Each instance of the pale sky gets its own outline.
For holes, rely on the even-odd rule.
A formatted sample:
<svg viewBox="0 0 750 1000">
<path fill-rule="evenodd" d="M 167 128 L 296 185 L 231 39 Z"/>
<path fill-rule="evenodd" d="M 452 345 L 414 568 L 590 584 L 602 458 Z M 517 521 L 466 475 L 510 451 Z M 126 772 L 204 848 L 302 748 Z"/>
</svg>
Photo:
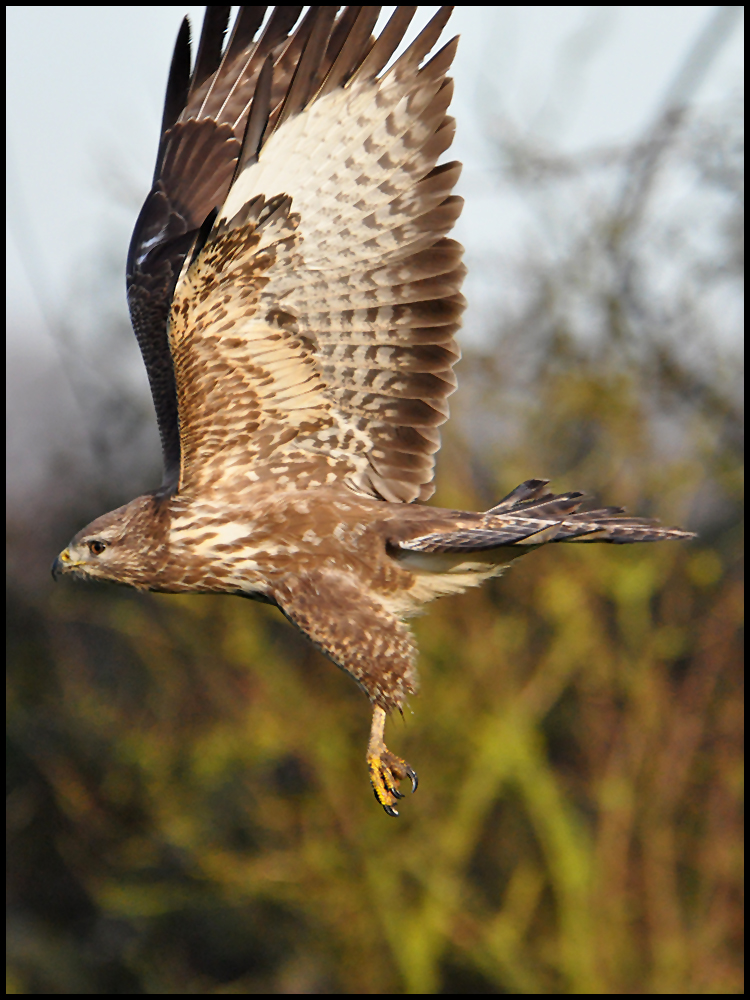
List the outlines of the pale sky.
<svg viewBox="0 0 750 1000">
<path fill-rule="evenodd" d="M 42 326 L 37 301 L 26 272 L 33 266 L 52 312 L 64 311 L 73 274 L 94 263 L 103 246 L 114 247 L 123 267 L 132 224 L 150 183 L 168 65 L 179 22 L 186 12 L 198 33 L 203 7 L 70 7 L 10 6 L 7 11 L 9 229 L 8 234 L 8 311 L 11 325 Z M 462 38 L 455 67 L 456 95 L 452 110 L 458 121 L 458 136 L 450 154 L 466 164 L 461 191 L 468 202 L 456 234 L 471 254 L 513 238 L 514 222 L 495 200 L 497 174 L 484 136 L 487 113 L 501 109 L 518 127 L 573 151 L 625 139 L 639 132 L 650 120 L 687 51 L 716 8 L 705 6 L 568 6 L 486 7 L 458 6 L 450 24 Z M 742 85 L 742 30 L 735 30 L 696 96 L 699 103 L 719 100 Z M 423 6 L 413 25 L 413 34 L 437 8 Z"/>
</svg>

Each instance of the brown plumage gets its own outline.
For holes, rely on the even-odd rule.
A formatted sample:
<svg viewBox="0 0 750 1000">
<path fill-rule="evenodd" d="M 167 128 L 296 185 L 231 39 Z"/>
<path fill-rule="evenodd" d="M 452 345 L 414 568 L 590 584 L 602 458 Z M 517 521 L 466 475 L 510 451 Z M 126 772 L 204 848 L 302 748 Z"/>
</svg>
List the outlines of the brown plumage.
<svg viewBox="0 0 750 1000">
<path fill-rule="evenodd" d="M 223 46 L 230 7 L 209 7 L 191 76 L 188 22 L 179 33 L 171 68 L 153 186 L 136 224 L 128 259 L 127 284 L 132 321 L 148 373 L 162 441 L 165 475 L 160 488 L 98 519 L 80 532 L 56 561 L 52 573 L 119 582 L 154 591 L 238 594 L 273 603 L 321 649 L 359 682 L 375 706 L 367 761 L 376 797 L 395 816 L 399 780 L 417 775 L 383 744 L 384 716 L 416 691 L 415 652 L 405 619 L 432 599 L 477 585 L 532 548 L 550 541 L 628 542 L 691 537 L 689 533 L 621 515 L 619 507 L 578 513 L 581 495 L 545 493 L 546 480 L 529 480 L 485 514 L 412 505 L 433 493 L 434 460 L 459 353 L 454 337 L 463 311 L 461 246 L 446 237 L 462 208 L 452 191 L 461 167 L 436 163 L 452 142 L 450 66 L 458 39 L 433 52 L 452 8 L 444 6 L 410 46 L 386 69 L 417 8 L 400 6 L 377 38 L 371 37 L 380 7 L 312 7 L 297 24 L 302 7 L 276 7 L 262 28 L 265 8 L 241 7 L 229 41 Z"/>
</svg>

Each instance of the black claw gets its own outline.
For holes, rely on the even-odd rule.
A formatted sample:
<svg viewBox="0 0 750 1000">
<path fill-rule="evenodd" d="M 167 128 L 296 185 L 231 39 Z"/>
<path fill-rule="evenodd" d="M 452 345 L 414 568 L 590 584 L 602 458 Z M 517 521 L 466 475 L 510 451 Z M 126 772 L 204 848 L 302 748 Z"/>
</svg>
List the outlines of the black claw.
<svg viewBox="0 0 750 1000">
<path fill-rule="evenodd" d="M 382 806 L 387 814 L 393 817 L 398 817 L 399 815 L 398 811 L 394 807 L 381 802 L 380 798 L 378 796 L 377 792 L 373 787 L 373 792 L 377 802 Z"/>
<path fill-rule="evenodd" d="M 391 772 L 382 771 L 381 776 L 386 790 L 396 798 L 403 798 L 403 794 L 399 792 L 394 782 L 393 776 Z"/>
<path fill-rule="evenodd" d="M 418 784 L 418 777 L 416 772 L 409 766 L 407 769 L 407 774 L 411 781 L 412 787 L 412 794 L 417 790 Z"/>
</svg>

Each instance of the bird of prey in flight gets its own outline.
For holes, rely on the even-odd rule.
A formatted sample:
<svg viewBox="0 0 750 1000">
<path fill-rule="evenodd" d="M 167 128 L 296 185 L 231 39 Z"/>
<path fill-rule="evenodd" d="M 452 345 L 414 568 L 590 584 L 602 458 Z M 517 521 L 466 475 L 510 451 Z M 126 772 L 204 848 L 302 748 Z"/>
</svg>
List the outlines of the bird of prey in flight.
<svg viewBox="0 0 750 1000">
<path fill-rule="evenodd" d="M 514 558 L 547 542 L 621 542 L 688 538 L 690 533 L 622 515 L 620 507 L 579 512 L 582 493 L 547 493 L 545 480 L 529 479 L 486 513 L 425 507 L 433 491 L 433 471 L 459 353 L 455 339 L 464 306 L 462 246 L 447 237 L 463 205 L 452 192 L 461 170 L 458 162 L 438 162 L 453 140 L 451 65 L 459 39 L 438 45 L 452 8 L 443 6 L 412 43 L 393 59 L 417 7 L 400 6 L 375 38 L 380 7 L 337 7 L 241 6 L 226 44 L 230 6 L 208 6 L 193 66 L 188 20 L 179 31 L 170 71 L 153 183 L 136 223 L 127 261 L 127 293 L 132 322 L 147 371 L 161 437 L 165 473 L 160 487 L 95 520 L 78 533 L 54 562 L 53 573 L 170 593 L 227 593 L 272 603 L 327 656 L 356 679 L 374 709 L 366 760 L 375 795 L 388 814 L 396 816 L 402 779 L 416 787 L 416 772 L 384 745 L 385 717 L 416 691 L 415 650 L 406 619 L 436 597 L 460 592 L 500 573 Z"/>
</svg>

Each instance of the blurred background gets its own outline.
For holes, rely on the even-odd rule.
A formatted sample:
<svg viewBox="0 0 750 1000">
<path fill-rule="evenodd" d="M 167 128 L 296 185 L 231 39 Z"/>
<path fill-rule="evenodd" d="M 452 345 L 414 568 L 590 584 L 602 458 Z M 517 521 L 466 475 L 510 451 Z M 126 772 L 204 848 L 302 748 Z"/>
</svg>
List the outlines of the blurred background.
<svg viewBox="0 0 750 1000">
<path fill-rule="evenodd" d="M 390 721 L 390 745 L 420 771 L 420 789 L 394 822 L 375 805 L 363 765 L 370 712 L 362 694 L 270 609 L 240 599 L 166 596 L 50 582 L 50 562 L 82 524 L 159 483 L 158 439 L 145 377 L 124 306 L 124 261 L 132 225 L 150 183 L 169 58 L 182 15 L 200 26 L 201 7 L 8 7 L 8 731 L 9 993 L 741 993 L 741 629 L 743 169 L 741 7 L 457 7 L 451 26 L 463 36 L 455 69 L 458 136 L 450 155 L 463 160 L 466 207 L 456 234 L 466 247 L 468 303 L 459 380 L 438 466 L 436 505 L 483 510 L 530 476 L 699 532 L 695 543 L 646 546 L 547 546 L 480 591 L 438 602 L 416 623 L 423 691 L 403 718 Z M 437 8 L 423 7 L 415 31 Z"/>
</svg>

